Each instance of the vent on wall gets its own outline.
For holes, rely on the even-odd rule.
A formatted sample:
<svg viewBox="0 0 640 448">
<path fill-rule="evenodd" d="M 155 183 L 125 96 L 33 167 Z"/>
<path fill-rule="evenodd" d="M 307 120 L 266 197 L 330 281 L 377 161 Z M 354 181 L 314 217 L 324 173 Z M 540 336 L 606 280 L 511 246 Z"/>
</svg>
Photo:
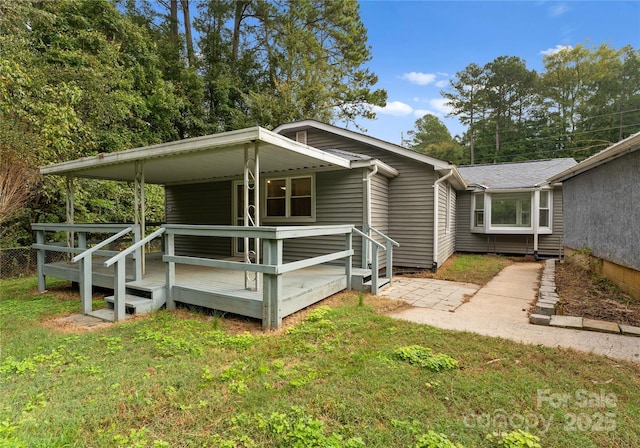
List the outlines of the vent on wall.
<svg viewBox="0 0 640 448">
<path fill-rule="evenodd" d="M 296 136 L 295 140 L 300 143 L 305 144 L 307 144 L 307 131 L 298 131 L 297 133 L 296 131 Z"/>
</svg>

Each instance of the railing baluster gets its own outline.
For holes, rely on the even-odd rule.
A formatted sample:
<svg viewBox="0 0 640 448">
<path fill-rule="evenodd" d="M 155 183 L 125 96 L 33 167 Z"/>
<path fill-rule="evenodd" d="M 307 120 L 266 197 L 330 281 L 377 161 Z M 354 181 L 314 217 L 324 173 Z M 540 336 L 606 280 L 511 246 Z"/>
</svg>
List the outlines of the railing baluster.
<svg viewBox="0 0 640 448">
<path fill-rule="evenodd" d="M 124 259 L 120 259 L 116 264 L 114 268 L 114 321 L 116 322 L 124 320 L 126 316 L 125 301 L 126 290 L 125 265 Z"/>
<path fill-rule="evenodd" d="M 345 258 L 345 272 L 347 283 L 347 289 L 351 289 L 352 285 L 352 258 L 354 258 L 350 255 Z M 347 232 L 349 233 L 345 233 L 345 250 L 350 251 L 352 250 L 352 232 Z"/>
<path fill-rule="evenodd" d="M 167 310 L 175 310 L 175 303 L 173 299 L 173 287 L 175 284 L 175 280 L 176 276 L 175 271 L 175 262 L 170 261 L 166 263 L 166 306 Z M 174 243 L 174 233 L 167 233 L 165 236 L 165 254 L 168 256 L 175 256 Z"/>
</svg>

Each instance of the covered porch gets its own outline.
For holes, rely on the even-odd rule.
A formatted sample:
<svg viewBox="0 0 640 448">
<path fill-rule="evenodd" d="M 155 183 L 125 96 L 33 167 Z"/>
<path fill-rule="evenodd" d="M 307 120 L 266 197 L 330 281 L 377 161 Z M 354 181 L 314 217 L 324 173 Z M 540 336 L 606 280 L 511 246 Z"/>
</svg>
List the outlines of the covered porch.
<svg viewBox="0 0 640 448">
<path fill-rule="evenodd" d="M 67 176 L 67 224 L 33 224 L 37 239 L 39 289 L 46 289 L 46 276 L 64 278 L 79 283 L 84 314 L 92 314 L 91 293 L 94 285 L 114 289 L 113 311 L 98 311 L 99 317 L 116 321 L 124 319 L 127 311 L 145 312 L 165 306 L 171 310 L 177 301 L 261 319 L 265 328 L 276 328 L 285 316 L 347 288 L 370 288 L 374 293 L 391 278 L 392 248 L 398 244 L 365 223 L 356 222 L 337 225 L 262 225 L 260 179 L 262 174 L 348 170 L 377 166 L 375 160 L 352 160 L 302 144 L 261 128 L 246 129 L 81 159 L 41 168 L 43 174 Z M 196 184 L 210 181 L 240 183 L 242 209 L 227 220 L 233 225 L 197 225 L 181 223 L 164 224 L 146 237 L 144 183 L 168 185 Z M 130 224 L 75 224 L 74 219 L 74 181 L 76 177 L 125 181 L 133 183 L 135 199 L 134 222 Z M 302 239 L 315 248 L 312 253 L 292 258 L 285 255 L 284 242 Z M 209 241 L 223 242 L 229 252 L 197 253 L 183 250 L 179 243 L 187 240 L 205 249 Z M 69 263 L 45 263 L 47 250 L 68 252 L 70 259 Z M 157 239 L 162 241 L 162 253 L 146 254 L 148 243 Z M 50 235 L 66 233 L 66 244 L 55 243 Z M 379 258 L 387 265 L 387 271 L 380 277 Z M 95 242 L 90 236 L 93 232 L 101 235 Z M 387 251 L 386 256 L 377 256 L 379 251 Z M 330 241 L 326 247 L 317 241 Z M 115 243 L 122 250 L 112 250 Z"/>
</svg>

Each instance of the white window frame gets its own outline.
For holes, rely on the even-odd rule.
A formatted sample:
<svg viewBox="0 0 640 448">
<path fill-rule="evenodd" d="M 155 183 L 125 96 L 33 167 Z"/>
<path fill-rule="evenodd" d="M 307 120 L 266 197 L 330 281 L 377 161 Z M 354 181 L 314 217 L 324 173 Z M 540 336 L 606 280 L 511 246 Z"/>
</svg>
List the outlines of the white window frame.
<svg viewBox="0 0 640 448">
<path fill-rule="evenodd" d="M 495 191 L 495 193 L 530 193 L 531 197 L 530 226 L 525 227 L 507 226 L 494 226 L 491 221 L 492 192 L 471 192 L 470 232 L 475 233 L 498 234 L 533 234 L 537 228 L 537 234 L 552 234 L 553 212 L 553 189 L 538 189 L 536 190 L 507 190 Z M 549 196 L 548 211 L 549 209 L 549 226 L 539 226 L 540 203 L 539 199 L 540 191 L 548 192 Z M 484 199 L 483 226 L 475 226 L 476 202 L 477 195 L 483 195 Z"/>
<path fill-rule="evenodd" d="M 276 176 L 265 178 L 262 190 L 264 193 L 261 199 L 262 212 L 261 214 L 262 222 L 267 223 L 285 222 L 302 223 L 316 222 L 316 182 L 315 173 L 310 174 L 287 176 Z M 311 182 L 311 216 L 291 216 L 291 180 L 301 178 L 310 178 Z M 272 180 L 285 180 L 285 216 L 269 216 L 267 209 L 267 200 L 268 192 L 267 183 Z"/>
</svg>

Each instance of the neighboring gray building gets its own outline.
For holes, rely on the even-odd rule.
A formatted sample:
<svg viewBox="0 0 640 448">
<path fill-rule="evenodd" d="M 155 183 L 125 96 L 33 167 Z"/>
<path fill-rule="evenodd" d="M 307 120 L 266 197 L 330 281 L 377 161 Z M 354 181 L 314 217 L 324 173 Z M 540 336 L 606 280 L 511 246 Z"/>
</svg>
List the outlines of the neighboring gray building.
<svg viewBox="0 0 640 448">
<path fill-rule="evenodd" d="M 577 164 L 573 158 L 558 159 L 459 167 L 459 171 L 468 186 L 466 191 L 458 193 L 457 207 L 456 252 L 481 252 L 515 254 L 529 254 L 537 256 L 558 256 L 562 254 L 563 242 L 563 194 L 561 185 L 548 180 L 551 176 Z"/>
<path fill-rule="evenodd" d="M 640 132 L 617 143 L 572 167 L 552 177 L 551 182 L 563 182 L 565 202 L 564 206 L 565 220 L 565 243 L 567 255 L 577 252 L 593 255 L 596 262 L 591 264 L 601 273 L 609 277 L 629 292 L 640 298 Z"/>
</svg>

